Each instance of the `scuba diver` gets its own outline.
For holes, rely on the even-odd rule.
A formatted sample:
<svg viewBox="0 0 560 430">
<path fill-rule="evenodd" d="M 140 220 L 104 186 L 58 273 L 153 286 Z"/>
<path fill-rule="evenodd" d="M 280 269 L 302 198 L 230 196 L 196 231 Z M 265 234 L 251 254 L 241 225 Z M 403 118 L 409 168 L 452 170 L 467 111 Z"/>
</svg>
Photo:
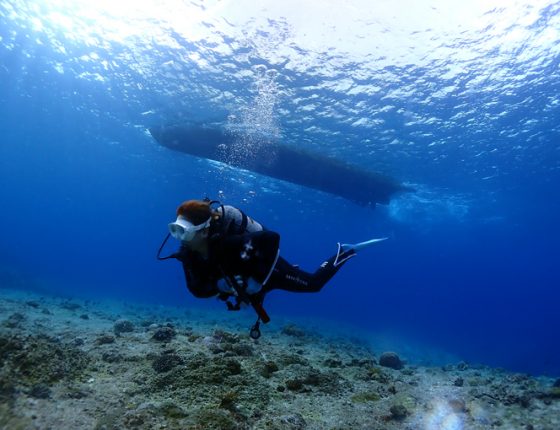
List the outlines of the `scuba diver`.
<svg viewBox="0 0 560 430">
<path fill-rule="evenodd" d="M 299 293 L 306 292 L 318 292 L 358 250 L 386 239 L 387 238 L 374 239 L 357 244 L 338 244 L 338 249 L 335 255 L 324 261 L 314 273 L 309 273 L 290 263 L 280 256 L 279 244 L 280 238 L 279 234 L 264 227 L 236 207 L 205 199 L 184 201 L 176 210 L 177 219 L 168 225 L 169 232 L 160 247 L 157 254 L 158 261 L 174 258 L 181 262 L 184 270 L 188 290 L 197 298 L 207 298 L 217 296 L 226 303 L 228 310 L 239 310 L 242 303 L 250 304 L 256 311 L 258 318 L 250 333 L 251 337 L 257 339 L 260 335 L 260 322 L 268 323 L 270 319 L 263 307 L 264 298 L 267 293 L 276 289 Z M 170 236 L 180 241 L 179 251 L 161 258 L 161 252 Z"/>
</svg>

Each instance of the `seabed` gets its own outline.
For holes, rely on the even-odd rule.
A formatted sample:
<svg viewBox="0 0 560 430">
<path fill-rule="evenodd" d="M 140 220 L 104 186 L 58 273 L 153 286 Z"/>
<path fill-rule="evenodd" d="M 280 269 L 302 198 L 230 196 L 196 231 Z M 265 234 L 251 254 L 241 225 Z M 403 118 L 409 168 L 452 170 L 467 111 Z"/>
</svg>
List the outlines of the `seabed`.
<svg viewBox="0 0 560 430">
<path fill-rule="evenodd" d="M 558 430 L 560 425 L 560 381 L 458 362 L 442 366 L 423 366 L 403 361 L 398 355 L 378 351 L 365 339 L 336 334 L 276 320 L 264 329 L 262 338 L 255 342 L 247 335 L 250 319 L 227 313 L 181 308 L 80 300 L 2 289 L 0 293 L 0 429 L 162 429 L 205 430 L 251 429 L 276 430 L 322 429 L 339 430 L 415 429 L 440 430 L 489 429 Z"/>
</svg>

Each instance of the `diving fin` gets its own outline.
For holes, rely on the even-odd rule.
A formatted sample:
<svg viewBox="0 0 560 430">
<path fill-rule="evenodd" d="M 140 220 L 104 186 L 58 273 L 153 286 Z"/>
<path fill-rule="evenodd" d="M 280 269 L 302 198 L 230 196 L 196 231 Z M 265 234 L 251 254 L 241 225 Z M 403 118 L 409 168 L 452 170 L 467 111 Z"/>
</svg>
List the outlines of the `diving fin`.
<svg viewBox="0 0 560 430">
<path fill-rule="evenodd" d="M 342 244 L 340 245 L 343 251 L 348 251 L 352 250 L 354 251 L 358 251 L 374 244 L 388 239 L 388 237 L 384 237 L 382 238 L 376 238 L 355 244 Z"/>
<path fill-rule="evenodd" d="M 334 259 L 333 265 L 336 267 L 340 265 L 356 255 L 356 251 L 358 251 L 376 243 L 386 240 L 388 237 L 382 238 L 376 238 L 355 244 L 344 244 L 338 243 L 338 248 L 335 260 Z"/>
<path fill-rule="evenodd" d="M 338 243 L 338 248 L 335 260 L 334 259 L 333 265 L 336 267 L 340 265 L 356 255 L 356 252 L 369 246 L 382 241 L 383 241 L 389 238 L 386 237 L 382 238 L 376 238 L 366 241 L 355 244 L 344 244 Z"/>
</svg>

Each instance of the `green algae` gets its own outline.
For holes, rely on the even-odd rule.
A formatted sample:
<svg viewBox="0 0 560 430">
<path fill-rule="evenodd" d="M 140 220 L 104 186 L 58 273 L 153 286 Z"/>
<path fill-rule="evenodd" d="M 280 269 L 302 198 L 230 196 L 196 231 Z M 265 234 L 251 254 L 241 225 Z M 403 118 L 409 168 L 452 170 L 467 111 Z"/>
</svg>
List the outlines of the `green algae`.
<svg viewBox="0 0 560 430">
<path fill-rule="evenodd" d="M 4 376 L 12 380 L 16 380 L 23 385 L 32 386 L 39 384 L 51 384 L 63 380 L 75 380 L 81 376 L 89 363 L 89 358 L 84 352 L 69 344 L 65 344 L 47 336 L 40 335 L 27 337 L 9 336 L 0 337 L 0 357 L 4 364 Z"/>
<path fill-rule="evenodd" d="M 194 425 L 187 425 L 185 428 L 189 430 L 236 430 L 240 428 L 239 420 L 235 419 L 231 414 L 223 410 L 207 408 L 208 409 L 201 409 L 194 414 Z"/>
<path fill-rule="evenodd" d="M 309 365 L 309 361 L 305 358 L 298 354 L 294 354 L 284 353 L 280 355 L 278 359 L 279 363 L 283 366 L 287 366 L 296 365 L 307 366 Z"/>
<path fill-rule="evenodd" d="M 0 373 L 0 404 L 12 404 L 16 391 L 16 387 L 15 383 L 16 381 L 12 379 L 2 370 Z"/>
<path fill-rule="evenodd" d="M 367 368 L 367 372 L 366 377 L 367 380 L 371 380 L 384 384 L 386 384 L 390 382 L 390 377 L 381 368 L 372 366 Z"/>
<path fill-rule="evenodd" d="M 188 388 L 208 384 L 230 384 L 232 376 L 241 375 L 243 371 L 241 365 L 237 360 L 231 358 L 211 357 L 201 353 L 183 358 L 184 365 L 170 369 L 169 371 L 155 378 L 153 384 L 156 390 Z"/>
<path fill-rule="evenodd" d="M 263 362 L 260 369 L 260 374 L 265 378 L 271 378 L 273 374 L 279 370 L 279 368 L 277 364 L 273 361 L 268 360 L 270 361 Z"/>
<path fill-rule="evenodd" d="M 18 416 L 5 404 L 0 403 L 0 429 L 19 430 L 24 430 L 30 428 L 31 424 L 28 419 Z"/>
<path fill-rule="evenodd" d="M 220 403 L 220 408 L 225 409 L 231 411 L 236 411 L 236 403 L 239 399 L 239 392 L 237 391 L 227 391 L 221 396 Z"/>
<path fill-rule="evenodd" d="M 360 403 L 375 402 L 379 400 L 381 398 L 378 393 L 374 392 L 364 392 L 353 395 L 350 400 L 354 403 Z"/>
<path fill-rule="evenodd" d="M 165 392 L 189 412 L 188 421 L 195 419 L 191 408 L 196 405 L 211 405 L 215 408 L 233 414 L 238 421 L 245 421 L 247 417 L 266 409 L 271 400 L 270 387 L 258 374 L 259 370 L 258 365 L 245 371 L 236 358 L 220 356 L 210 356 L 204 353 L 196 353 L 189 355 L 182 355 L 183 363 L 164 373 L 158 373 L 152 370 L 149 383 L 152 392 Z M 224 419 L 228 415 L 219 414 L 218 419 Z M 208 417 L 206 413 L 202 416 Z"/>
<path fill-rule="evenodd" d="M 304 389 L 304 385 L 302 380 L 297 378 L 293 379 L 290 379 L 285 382 L 286 388 L 291 391 L 301 391 Z"/>
<path fill-rule="evenodd" d="M 160 412 L 168 419 L 179 419 L 187 417 L 188 415 L 183 409 L 171 401 L 167 401 L 162 404 L 159 408 Z"/>
</svg>

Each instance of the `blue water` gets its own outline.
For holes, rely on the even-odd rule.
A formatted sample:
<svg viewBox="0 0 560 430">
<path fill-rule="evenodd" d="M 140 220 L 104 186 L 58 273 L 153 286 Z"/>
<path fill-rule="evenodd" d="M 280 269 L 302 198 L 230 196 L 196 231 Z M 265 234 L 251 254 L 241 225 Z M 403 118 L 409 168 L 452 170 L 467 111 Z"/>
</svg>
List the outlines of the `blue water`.
<svg viewBox="0 0 560 430">
<path fill-rule="evenodd" d="M 51 0 L 42 2 L 0 1 L 0 275 L 3 284 L 68 295 L 194 306 L 207 305 L 188 296 L 179 264 L 155 261 L 155 254 L 178 205 L 182 200 L 209 196 L 237 206 L 282 236 L 282 256 L 310 271 L 335 251 L 336 241 L 350 242 L 378 236 L 391 238 L 353 259 L 320 294 L 304 295 L 274 292 L 266 299 L 269 314 L 322 317 L 371 331 L 388 333 L 445 350 L 470 361 L 536 374 L 560 375 L 559 251 L 560 235 L 560 2 L 550 0 L 505 2 L 428 1 L 424 2 L 352 1 L 320 10 L 290 2 L 165 2 L 96 2 Z M 159 147 L 146 131 L 149 126 L 190 120 L 242 126 L 248 143 L 270 134 L 305 150 L 319 152 L 392 176 L 418 189 L 374 210 L 337 197 L 194 158 Z"/>
</svg>

